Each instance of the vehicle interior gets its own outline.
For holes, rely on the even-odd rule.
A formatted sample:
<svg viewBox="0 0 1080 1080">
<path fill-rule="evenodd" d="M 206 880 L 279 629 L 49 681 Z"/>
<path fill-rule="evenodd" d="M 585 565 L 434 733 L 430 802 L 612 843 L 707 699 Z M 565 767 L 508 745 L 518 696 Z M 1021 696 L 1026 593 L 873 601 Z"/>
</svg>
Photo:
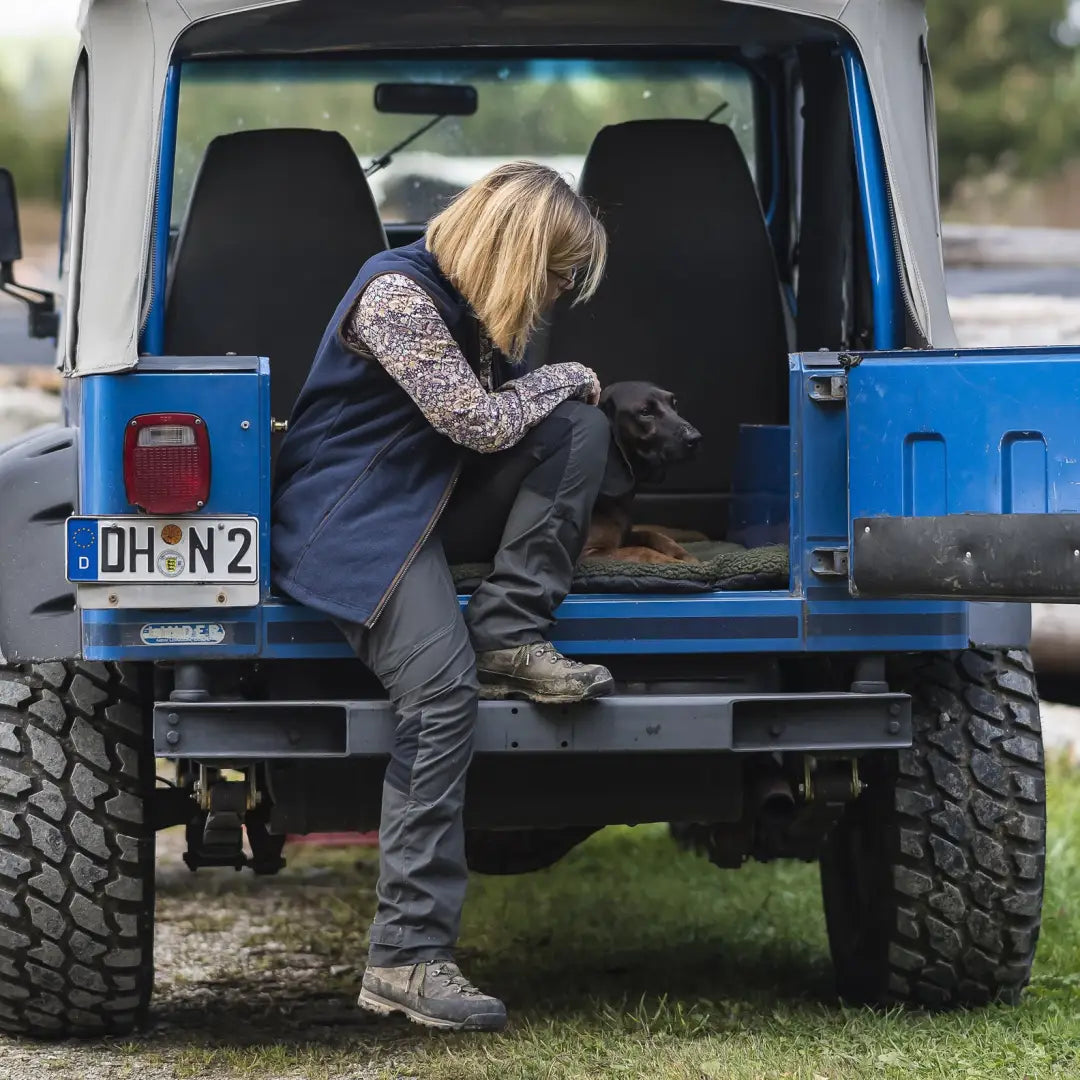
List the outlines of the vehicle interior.
<svg viewBox="0 0 1080 1080">
<path fill-rule="evenodd" d="M 588 306 L 561 300 L 529 352 L 528 364 L 574 360 L 595 368 L 603 383 L 643 378 L 673 391 L 683 413 L 704 435 L 697 459 L 672 470 L 661 488 L 640 490 L 636 519 L 695 531 L 713 543 L 695 552 L 705 561 L 718 551 L 788 543 L 788 352 L 858 348 L 871 338 L 871 312 L 844 72 L 834 45 L 811 43 L 748 57 L 745 49 L 506 50 L 449 50 L 402 54 L 194 59 L 183 63 L 174 169 L 164 353 L 174 355 L 256 354 L 270 356 L 272 413 L 287 418 L 333 309 L 364 260 L 385 246 L 412 242 L 451 195 L 501 161 L 524 158 L 546 162 L 569 176 L 593 203 L 609 231 L 610 249 L 606 278 Z M 468 116 L 379 109 L 375 87 L 388 84 L 473 89 L 476 109 Z M 782 573 L 773 559 L 759 576 L 743 575 L 739 588 L 787 588 L 786 552 Z"/>
</svg>

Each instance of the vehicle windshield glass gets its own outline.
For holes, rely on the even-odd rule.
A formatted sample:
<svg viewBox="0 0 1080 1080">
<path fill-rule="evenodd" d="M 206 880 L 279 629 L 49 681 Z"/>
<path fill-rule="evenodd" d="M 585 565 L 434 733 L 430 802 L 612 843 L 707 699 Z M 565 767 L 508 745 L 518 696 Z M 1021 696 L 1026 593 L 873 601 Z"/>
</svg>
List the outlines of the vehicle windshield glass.
<svg viewBox="0 0 1080 1080">
<path fill-rule="evenodd" d="M 212 137 L 239 130 L 290 127 L 336 130 L 346 137 L 365 166 L 411 134 L 431 117 L 376 112 L 374 86 L 387 82 L 429 82 L 473 85 L 479 98 L 475 115 L 445 117 L 368 180 L 386 224 L 424 223 L 455 193 L 500 163 L 523 158 L 549 164 L 576 180 L 593 136 L 605 125 L 648 118 L 711 118 L 732 128 L 756 176 L 754 79 L 745 68 L 728 62 L 679 59 L 652 60 L 510 59 L 487 58 L 442 60 L 259 60 L 185 62 L 182 74 L 172 213 L 174 226 L 182 219 L 202 157 Z"/>
</svg>

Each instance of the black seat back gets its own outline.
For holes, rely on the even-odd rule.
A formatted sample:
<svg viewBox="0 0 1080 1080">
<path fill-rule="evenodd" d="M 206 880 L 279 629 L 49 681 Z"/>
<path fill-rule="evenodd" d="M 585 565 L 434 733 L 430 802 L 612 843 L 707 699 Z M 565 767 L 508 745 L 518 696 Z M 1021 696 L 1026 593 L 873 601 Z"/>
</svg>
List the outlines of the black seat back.
<svg viewBox="0 0 1080 1080">
<path fill-rule="evenodd" d="M 572 309 L 564 298 L 554 310 L 546 352 L 548 362 L 577 361 L 595 368 L 603 384 L 626 379 L 648 379 L 675 392 L 682 412 L 703 432 L 700 457 L 673 472 L 663 490 L 684 493 L 677 501 L 677 523 L 722 534 L 725 499 L 718 497 L 730 489 L 739 423 L 786 423 L 787 345 L 779 282 L 772 248 L 750 170 L 730 128 L 697 120 L 647 120 L 606 127 L 597 134 L 585 162 L 579 189 L 594 202 L 610 236 L 607 274 L 592 301 Z M 658 503 L 654 510 L 671 519 Z"/>
<path fill-rule="evenodd" d="M 362 169 L 352 148 L 340 133 L 302 129 L 279 129 L 232 133 L 215 138 L 207 148 L 178 238 L 171 272 L 165 323 L 165 352 L 174 355 L 261 355 L 270 357 L 272 414 L 279 419 L 288 418 L 330 317 L 365 259 L 386 247 L 385 235 Z"/>
</svg>

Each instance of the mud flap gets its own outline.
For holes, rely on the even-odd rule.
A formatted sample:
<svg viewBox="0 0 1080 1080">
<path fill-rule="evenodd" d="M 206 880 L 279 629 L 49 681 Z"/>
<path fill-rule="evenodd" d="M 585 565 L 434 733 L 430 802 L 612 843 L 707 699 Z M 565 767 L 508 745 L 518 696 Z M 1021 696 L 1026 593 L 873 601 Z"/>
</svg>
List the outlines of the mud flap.
<svg viewBox="0 0 1080 1080">
<path fill-rule="evenodd" d="M 960 514 L 925 517 L 883 517 L 855 519 L 853 533 L 852 591 L 860 596 L 946 599 L 967 598 L 1037 602 L 1077 601 L 1080 590 L 1080 514 Z"/>
</svg>

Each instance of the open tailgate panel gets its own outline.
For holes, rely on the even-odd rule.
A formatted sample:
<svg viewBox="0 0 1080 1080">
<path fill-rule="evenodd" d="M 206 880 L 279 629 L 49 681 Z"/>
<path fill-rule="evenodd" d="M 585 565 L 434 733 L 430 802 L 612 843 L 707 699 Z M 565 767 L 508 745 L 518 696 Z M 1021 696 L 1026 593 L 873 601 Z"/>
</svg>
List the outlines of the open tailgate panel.
<svg viewBox="0 0 1080 1080">
<path fill-rule="evenodd" d="M 854 593 L 868 596 L 1068 601 L 1080 599 L 1080 349 L 918 351 L 870 354 L 848 368 L 847 381 L 851 587 Z"/>
</svg>

